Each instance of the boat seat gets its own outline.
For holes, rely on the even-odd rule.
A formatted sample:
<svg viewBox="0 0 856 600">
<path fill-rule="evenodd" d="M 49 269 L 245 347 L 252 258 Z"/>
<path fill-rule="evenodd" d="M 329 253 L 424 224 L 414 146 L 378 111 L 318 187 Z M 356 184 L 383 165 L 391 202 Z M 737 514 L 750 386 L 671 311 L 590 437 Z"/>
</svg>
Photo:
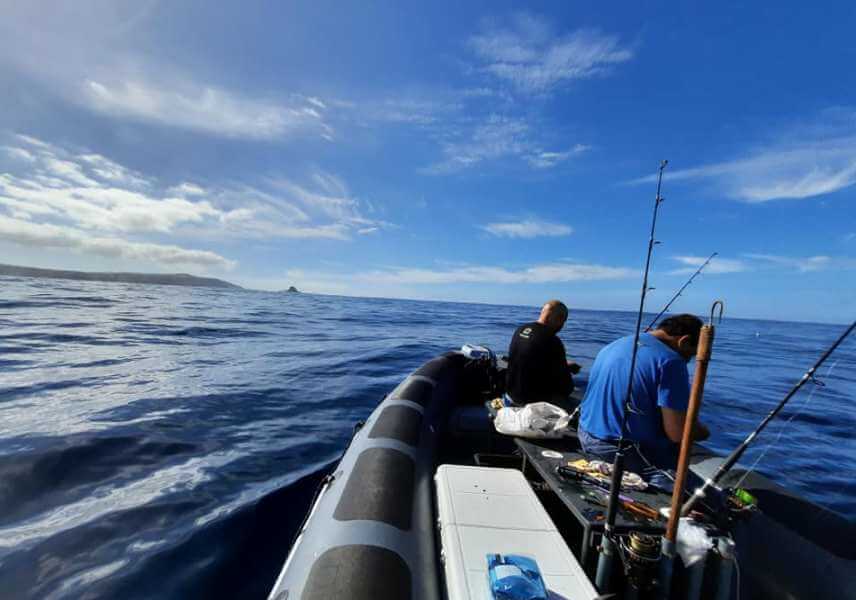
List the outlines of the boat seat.
<svg viewBox="0 0 856 600">
<path fill-rule="evenodd" d="M 537 563 L 552 600 L 593 600 L 598 594 L 556 528 L 522 473 L 518 470 L 454 465 L 440 465 L 435 476 L 438 516 L 448 600 L 477 599 L 491 598 L 488 581 L 487 555 L 492 554 L 517 554 L 533 558 Z"/>
</svg>

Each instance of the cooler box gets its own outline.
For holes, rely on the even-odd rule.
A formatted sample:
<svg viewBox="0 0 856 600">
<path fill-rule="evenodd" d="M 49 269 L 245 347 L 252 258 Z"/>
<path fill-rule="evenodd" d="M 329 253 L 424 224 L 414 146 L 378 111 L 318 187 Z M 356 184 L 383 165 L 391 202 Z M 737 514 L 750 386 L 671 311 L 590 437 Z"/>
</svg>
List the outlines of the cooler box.
<svg viewBox="0 0 856 600">
<path fill-rule="evenodd" d="M 435 475 L 443 563 L 449 600 L 487 600 L 491 598 L 487 572 L 487 554 L 512 554 L 528 556 L 536 561 L 552 599 L 592 600 L 599 596 L 521 472 L 513 469 L 441 465 Z"/>
</svg>

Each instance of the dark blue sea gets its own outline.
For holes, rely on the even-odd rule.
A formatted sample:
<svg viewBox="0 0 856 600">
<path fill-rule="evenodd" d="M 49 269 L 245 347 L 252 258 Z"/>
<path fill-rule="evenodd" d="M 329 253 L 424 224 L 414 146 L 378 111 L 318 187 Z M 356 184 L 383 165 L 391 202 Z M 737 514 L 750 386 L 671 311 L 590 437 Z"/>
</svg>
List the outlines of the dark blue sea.
<svg viewBox="0 0 856 600">
<path fill-rule="evenodd" d="M 0 594 L 4 598 L 263 598 L 272 585 L 322 473 L 341 452 L 354 427 L 408 373 L 438 354 L 472 341 L 503 350 L 515 325 L 535 318 L 537 308 L 357 298 L 0 277 Z M 742 461 L 749 466 L 767 449 L 756 469 L 790 489 L 852 518 L 856 512 L 856 417 L 856 339 L 848 340 L 819 373 L 824 386 L 808 385 Z M 718 329 L 702 415 L 714 431 L 709 446 L 727 453 L 745 436 L 840 333 L 844 326 L 726 319 Z M 602 345 L 633 330 L 635 314 L 577 310 L 562 335 L 571 356 L 587 368 Z"/>
</svg>

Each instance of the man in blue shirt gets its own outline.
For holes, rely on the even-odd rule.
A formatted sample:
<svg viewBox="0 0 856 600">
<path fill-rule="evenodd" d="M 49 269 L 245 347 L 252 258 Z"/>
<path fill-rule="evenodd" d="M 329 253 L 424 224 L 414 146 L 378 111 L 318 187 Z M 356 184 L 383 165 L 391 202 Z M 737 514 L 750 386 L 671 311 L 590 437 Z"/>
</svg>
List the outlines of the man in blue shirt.
<svg viewBox="0 0 856 600">
<path fill-rule="evenodd" d="M 654 331 L 640 335 L 625 439 L 633 445 L 625 455 L 625 469 L 638 473 L 653 484 L 666 489 L 671 488 L 671 472 L 675 469 L 688 404 L 690 388 L 687 364 L 696 352 L 702 321 L 693 315 L 681 314 L 663 320 Z M 621 433 L 621 424 L 624 412 L 634 335 L 611 342 L 599 352 L 592 367 L 586 394 L 582 403 L 578 435 L 584 451 L 591 458 L 612 462 Z M 709 430 L 698 421 L 692 435 L 695 442 L 709 437 Z"/>
</svg>

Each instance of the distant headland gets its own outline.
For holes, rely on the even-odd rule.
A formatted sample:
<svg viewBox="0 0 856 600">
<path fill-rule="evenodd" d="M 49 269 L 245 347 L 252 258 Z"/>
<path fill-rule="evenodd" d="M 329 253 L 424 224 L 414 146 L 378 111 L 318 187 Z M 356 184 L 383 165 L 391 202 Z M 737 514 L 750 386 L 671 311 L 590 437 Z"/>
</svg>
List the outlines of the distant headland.
<svg viewBox="0 0 856 600">
<path fill-rule="evenodd" d="M 85 281 L 112 282 L 207 287 L 233 289 L 244 289 L 239 286 L 220 279 L 194 276 L 187 274 L 162 274 L 140 273 L 106 272 L 90 272 L 36 268 L 0 264 L 0 276 L 51 278 Z"/>
</svg>

